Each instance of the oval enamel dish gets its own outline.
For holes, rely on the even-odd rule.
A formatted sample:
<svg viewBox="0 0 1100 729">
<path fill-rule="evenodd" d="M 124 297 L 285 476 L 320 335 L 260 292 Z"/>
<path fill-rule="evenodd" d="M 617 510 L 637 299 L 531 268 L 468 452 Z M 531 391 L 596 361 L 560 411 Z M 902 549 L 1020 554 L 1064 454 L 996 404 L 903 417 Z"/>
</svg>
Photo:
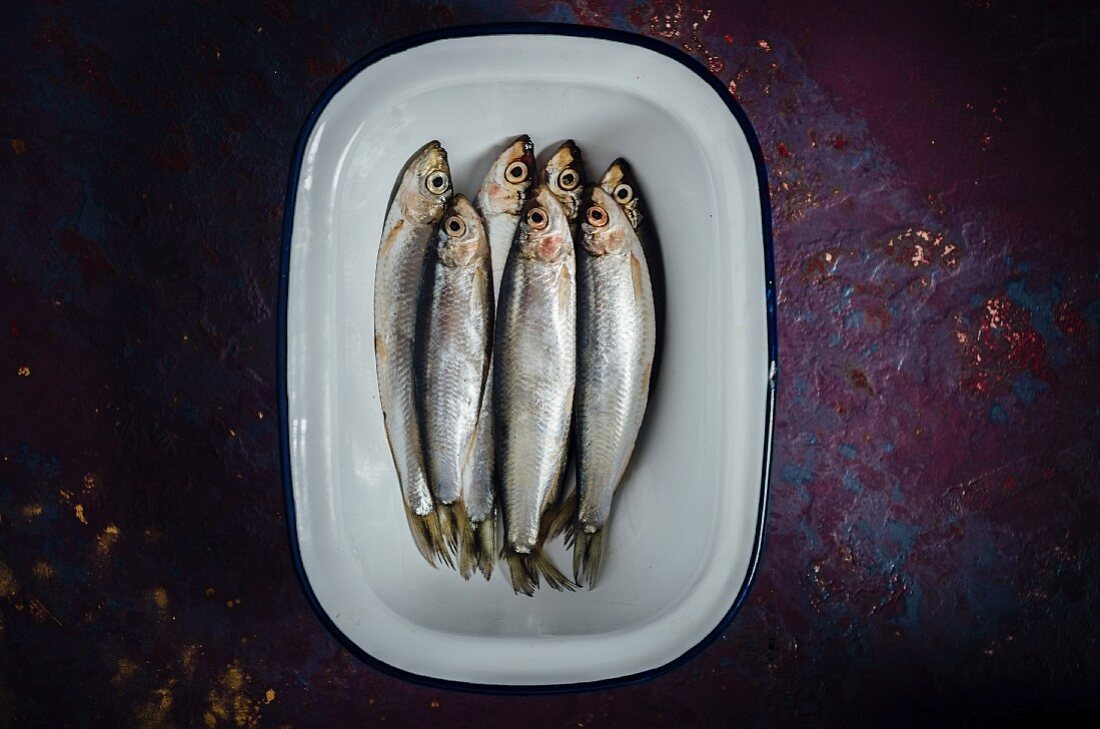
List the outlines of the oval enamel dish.
<svg viewBox="0 0 1100 729">
<path fill-rule="evenodd" d="M 279 334 L 281 457 L 293 557 L 308 600 L 337 639 L 370 665 L 407 680 L 469 691 L 538 692 L 604 687 L 642 680 L 687 661 L 720 633 L 746 596 L 762 549 L 776 377 L 775 312 L 766 177 L 755 134 L 728 92 L 695 61 L 660 42 L 621 32 L 559 25 L 510 25 L 459 29 L 421 36 L 383 48 L 352 66 L 317 102 L 300 137 L 290 178 L 282 256 Z M 540 163 L 566 137 L 581 144 L 590 176 L 597 176 L 618 155 L 630 161 L 643 189 L 662 247 L 667 297 L 660 373 L 634 457 L 614 506 L 601 582 L 596 589 L 562 594 L 544 586 L 532 599 L 513 594 L 501 563 L 490 582 L 426 566 L 409 536 L 379 406 L 373 347 L 373 280 L 379 238 L 393 182 L 409 155 L 431 138 L 440 140 L 448 152 L 456 191 L 472 196 L 498 150 L 522 132 L 533 137 Z M 549 551 L 564 570 L 572 563 L 559 540 Z"/>
</svg>

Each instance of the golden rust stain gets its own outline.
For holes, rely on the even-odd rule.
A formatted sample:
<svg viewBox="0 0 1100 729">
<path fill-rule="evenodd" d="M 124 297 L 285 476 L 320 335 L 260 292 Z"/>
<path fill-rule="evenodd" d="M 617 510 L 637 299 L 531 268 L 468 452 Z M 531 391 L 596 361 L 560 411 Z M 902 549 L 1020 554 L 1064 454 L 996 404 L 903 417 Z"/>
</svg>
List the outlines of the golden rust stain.
<svg viewBox="0 0 1100 729">
<path fill-rule="evenodd" d="M 405 223 L 405 219 L 399 219 L 394 225 L 390 232 L 385 239 L 380 250 L 379 255 L 380 258 L 386 256 L 392 247 Z"/>
<path fill-rule="evenodd" d="M 32 567 L 32 572 L 36 578 L 44 580 L 51 578 L 54 574 L 53 568 L 46 562 L 42 560 L 37 560 Z"/>
<path fill-rule="evenodd" d="M 164 587 L 156 587 L 150 591 L 149 598 L 152 603 L 159 611 L 163 611 L 167 610 L 169 602 L 167 592 Z"/>
<path fill-rule="evenodd" d="M 169 729 L 175 726 L 171 712 L 173 704 L 173 698 L 171 687 L 176 681 L 172 680 L 168 685 L 156 689 L 150 693 L 149 699 L 136 705 L 134 709 L 135 725 L 144 729 Z"/>
<path fill-rule="evenodd" d="M 87 495 L 92 494 L 97 488 L 99 484 L 99 480 L 97 475 L 93 473 L 86 473 L 83 478 L 83 493 Z"/>
<path fill-rule="evenodd" d="M 13 151 L 17 156 L 26 153 L 26 143 L 24 139 L 20 138 L 12 138 L 10 141 L 10 145 Z"/>
<path fill-rule="evenodd" d="M 232 721 L 234 726 L 251 728 L 259 726 L 261 719 L 260 701 L 254 701 L 248 698 L 245 688 L 250 679 L 241 667 L 239 661 L 235 660 L 217 680 L 207 697 L 208 710 L 204 715 L 204 722 L 209 726 L 216 726 L 218 721 Z"/>
<path fill-rule="evenodd" d="M 270 688 L 265 691 L 265 703 L 270 703 L 274 701 L 276 694 L 275 689 Z"/>
<path fill-rule="evenodd" d="M 23 377 L 29 377 L 31 373 L 29 366 L 25 365 L 21 365 L 17 370 L 18 376 Z"/>
<path fill-rule="evenodd" d="M 375 335 L 375 350 L 377 359 L 382 360 L 386 359 L 386 354 L 387 352 L 383 337 L 380 335 Z"/>
<path fill-rule="evenodd" d="M 630 258 L 632 278 L 635 296 L 637 301 L 641 302 L 643 295 L 643 281 L 641 264 L 636 255 L 632 253 Z"/>
<path fill-rule="evenodd" d="M 0 597 L 11 598 L 19 591 L 19 585 L 11 569 L 4 563 L 0 561 Z"/>
<path fill-rule="evenodd" d="M 41 516 L 43 513 L 43 508 L 41 504 L 29 504 L 22 507 L 21 514 L 25 519 L 32 519 Z"/>
<path fill-rule="evenodd" d="M 109 524 L 96 538 L 96 552 L 101 556 L 107 556 L 119 538 L 120 532 L 119 528 L 113 524 Z"/>
<path fill-rule="evenodd" d="M 76 518 L 82 523 L 86 525 L 88 523 L 84 513 L 84 508 L 82 504 L 76 504 L 75 509 L 74 509 Z"/>
<path fill-rule="evenodd" d="M 213 714 L 208 711 L 203 713 L 203 719 L 206 726 L 212 728 L 217 726 L 217 720 Z"/>
</svg>

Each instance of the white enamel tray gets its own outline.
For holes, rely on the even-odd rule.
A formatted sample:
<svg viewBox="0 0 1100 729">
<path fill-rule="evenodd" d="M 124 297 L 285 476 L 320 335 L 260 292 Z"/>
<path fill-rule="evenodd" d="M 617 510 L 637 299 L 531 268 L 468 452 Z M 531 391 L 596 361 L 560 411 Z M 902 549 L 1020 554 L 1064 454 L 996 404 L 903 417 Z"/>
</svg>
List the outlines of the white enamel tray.
<svg viewBox="0 0 1100 729">
<path fill-rule="evenodd" d="M 282 260 L 279 353 L 283 472 L 294 557 L 307 597 L 326 626 L 355 654 L 380 670 L 422 683 L 475 690 L 535 692 L 606 686 L 641 680 L 688 659 L 720 632 L 745 596 L 759 556 L 765 511 L 775 377 L 774 317 L 769 218 L 763 165 L 751 126 L 723 88 L 694 61 L 662 43 L 616 31 L 557 25 L 510 25 L 461 29 L 410 39 L 383 49 L 354 65 L 317 103 L 302 132 L 290 181 Z M 456 190 L 472 197 L 493 156 L 521 132 L 531 134 L 541 163 L 563 138 L 573 137 L 583 148 L 590 177 L 621 155 L 635 167 L 662 244 L 668 296 L 662 367 L 631 469 L 615 503 L 602 579 L 596 590 L 562 594 L 544 586 L 533 598 L 512 594 L 501 563 L 491 582 L 427 567 L 409 537 L 378 401 L 373 348 L 373 278 L 378 241 L 394 179 L 411 153 L 430 139 L 440 139 L 448 153 Z M 558 543 L 550 552 L 567 572 L 572 561 Z"/>
</svg>

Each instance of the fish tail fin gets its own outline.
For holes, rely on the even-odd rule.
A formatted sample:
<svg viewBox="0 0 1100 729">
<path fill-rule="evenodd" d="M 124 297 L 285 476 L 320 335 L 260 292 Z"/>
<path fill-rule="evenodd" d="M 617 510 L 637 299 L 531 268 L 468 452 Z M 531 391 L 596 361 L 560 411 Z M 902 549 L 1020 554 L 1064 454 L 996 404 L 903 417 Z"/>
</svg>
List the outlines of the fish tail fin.
<svg viewBox="0 0 1100 729">
<path fill-rule="evenodd" d="M 475 528 L 475 551 L 477 558 L 477 566 L 487 581 L 490 579 L 499 549 L 499 532 L 497 526 L 497 516 L 495 510 Z"/>
<path fill-rule="evenodd" d="M 458 544 L 455 537 L 453 524 L 451 518 L 451 507 L 436 501 L 436 517 L 439 521 L 439 532 L 443 539 L 443 541 L 449 552 L 454 553 Z"/>
<path fill-rule="evenodd" d="M 574 591 L 578 585 L 564 575 L 556 566 L 545 552 L 540 549 L 531 555 L 531 559 L 534 563 L 533 567 L 538 571 L 550 586 L 559 591 L 563 590 Z"/>
<path fill-rule="evenodd" d="M 457 553 L 457 536 L 456 529 L 452 513 L 451 505 L 443 504 L 437 501 L 435 507 L 435 513 L 437 516 L 441 535 L 448 551 L 452 554 Z"/>
<path fill-rule="evenodd" d="M 572 540 L 573 523 L 577 508 L 577 490 L 575 489 L 570 492 L 556 505 L 550 508 L 543 521 L 544 525 L 542 538 L 544 542 L 553 540 L 559 535 L 565 533 L 567 546 Z"/>
<path fill-rule="evenodd" d="M 577 585 L 563 574 L 540 547 L 536 547 L 530 554 L 519 554 L 507 549 L 505 559 L 508 566 L 513 588 L 516 593 L 531 596 L 540 585 L 540 580 L 544 578 L 549 586 L 559 591 L 563 590 L 574 591 Z"/>
<path fill-rule="evenodd" d="M 585 583 L 589 589 L 595 587 L 600 575 L 602 563 L 604 528 L 600 527 L 597 531 L 589 532 L 582 528 L 574 529 L 573 560 L 573 566 L 574 578 L 578 584 Z"/>
<path fill-rule="evenodd" d="M 437 503 L 435 511 L 438 515 L 443 545 L 448 553 L 447 563 L 451 566 L 455 566 L 450 558 L 452 554 L 458 557 L 460 571 L 463 551 L 469 553 L 473 539 L 473 531 L 462 500 L 457 500 L 450 504 Z"/>
<path fill-rule="evenodd" d="M 459 555 L 459 571 L 464 580 L 468 581 L 478 566 L 476 539 L 476 535 L 480 527 L 473 527 L 475 537 L 475 541 L 468 545 L 464 544 L 460 545 Z"/>
<path fill-rule="evenodd" d="M 468 581 L 474 570 L 476 562 L 475 529 L 470 520 L 463 501 L 459 499 L 449 505 L 440 508 L 446 511 L 449 525 L 452 531 L 449 541 L 458 558 L 460 575 Z"/>
<path fill-rule="evenodd" d="M 402 500 L 410 531 L 419 552 L 432 567 L 437 567 L 437 560 L 453 568 L 453 563 L 445 543 L 440 527 L 438 514 L 434 511 L 422 516 L 417 514 Z"/>
<path fill-rule="evenodd" d="M 527 561 L 528 555 L 519 554 L 507 549 L 502 556 L 507 566 L 513 589 L 516 594 L 522 594 L 533 597 L 534 592 L 539 586 L 538 574 L 530 572 Z"/>
</svg>

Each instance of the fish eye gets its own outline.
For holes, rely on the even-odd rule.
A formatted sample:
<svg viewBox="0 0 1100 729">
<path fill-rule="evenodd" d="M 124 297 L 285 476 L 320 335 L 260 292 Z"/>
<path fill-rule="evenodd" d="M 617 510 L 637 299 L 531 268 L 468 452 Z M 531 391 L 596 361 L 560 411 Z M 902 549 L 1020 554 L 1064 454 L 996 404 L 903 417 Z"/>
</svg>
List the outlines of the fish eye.
<svg viewBox="0 0 1100 729">
<path fill-rule="evenodd" d="M 596 227 L 601 227 L 606 226 L 609 220 L 606 210 L 600 206 L 596 205 L 592 205 L 588 210 L 586 214 L 586 218 L 589 223 Z"/>
<path fill-rule="evenodd" d="M 529 172 L 527 165 L 523 162 L 518 160 L 511 163 L 507 168 L 505 172 L 505 176 L 508 181 L 514 183 L 519 183 L 523 182 L 527 179 Z"/>
<path fill-rule="evenodd" d="M 448 218 L 447 219 L 444 224 L 444 229 L 447 235 L 454 238 L 460 237 L 466 232 L 466 225 L 464 221 L 460 216 L 455 215 Z"/>
<path fill-rule="evenodd" d="M 634 192 L 632 188 L 629 184 L 623 183 L 616 187 L 613 193 L 614 198 L 621 204 L 625 204 L 631 202 L 634 198 Z"/>
<path fill-rule="evenodd" d="M 449 180 L 447 174 L 440 172 L 433 172 L 425 179 L 425 187 L 429 193 L 438 195 L 443 193 L 449 188 Z"/>
<path fill-rule="evenodd" d="M 540 207 L 534 207 L 527 213 L 526 220 L 530 228 L 537 230 L 543 230 L 548 224 L 549 220 L 546 211 Z"/>
<path fill-rule="evenodd" d="M 574 189 L 579 185 L 580 177 L 576 170 L 567 167 L 558 177 L 558 183 L 561 188 L 567 191 L 570 191 Z"/>
</svg>

